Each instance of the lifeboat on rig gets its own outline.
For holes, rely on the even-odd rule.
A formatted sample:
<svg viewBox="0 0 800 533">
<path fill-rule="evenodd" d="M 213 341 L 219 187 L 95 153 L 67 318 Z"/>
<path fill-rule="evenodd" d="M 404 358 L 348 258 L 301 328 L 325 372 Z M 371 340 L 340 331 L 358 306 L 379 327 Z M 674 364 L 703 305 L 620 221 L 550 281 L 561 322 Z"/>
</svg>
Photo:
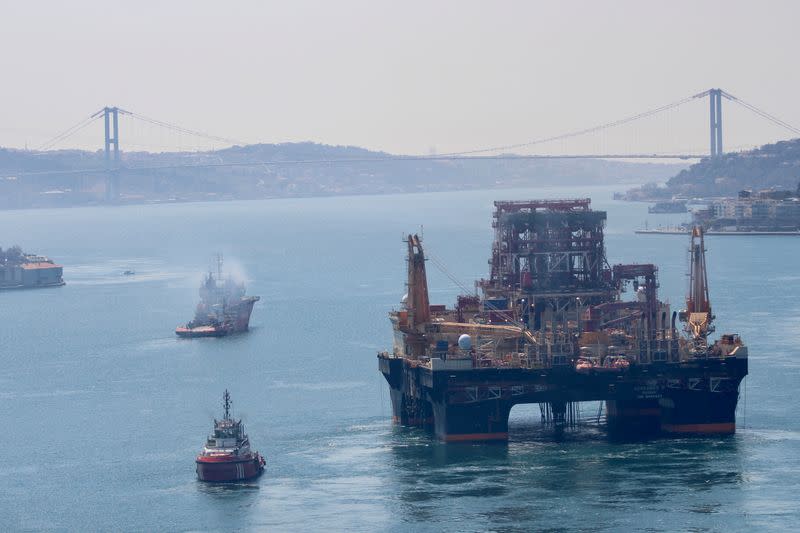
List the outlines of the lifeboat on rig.
<svg viewBox="0 0 800 533">
<path fill-rule="evenodd" d="M 600 366 L 597 358 L 588 356 L 580 356 L 576 361 L 574 365 L 576 372 L 581 373 L 588 373 L 592 371 L 596 368 Z"/>
<path fill-rule="evenodd" d="M 196 459 L 196 471 L 199 480 L 211 482 L 233 482 L 255 478 L 262 474 L 265 466 L 265 460 L 259 453 L 251 450 L 249 438 L 245 432 L 242 421 L 233 419 L 230 415 L 230 408 L 231 404 L 229 392 L 225 390 L 223 398 L 224 416 L 222 420 L 214 420 L 214 432 L 209 436 L 203 449 Z"/>
<path fill-rule="evenodd" d="M 602 370 L 627 370 L 630 366 L 630 362 L 626 356 L 622 355 L 608 355 L 603 359 Z"/>
</svg>

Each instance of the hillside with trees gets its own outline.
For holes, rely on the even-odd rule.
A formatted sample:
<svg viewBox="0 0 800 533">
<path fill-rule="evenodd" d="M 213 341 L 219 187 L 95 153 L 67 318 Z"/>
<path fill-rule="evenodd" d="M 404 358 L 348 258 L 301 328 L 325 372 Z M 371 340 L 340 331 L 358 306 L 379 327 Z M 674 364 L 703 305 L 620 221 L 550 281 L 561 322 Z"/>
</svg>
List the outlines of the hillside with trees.
<svg viewBox="0 0 800 533">
<path fill-rule="evenodd" d="M 735 196 L 740 191 L 746 189 L 758 190 L 769 189 L 794 190 L 800 180 L 800 138 L 763 146 L 751 151 L 725 154 L 715 158 L 706 158 L 670 178 L 662 188 L 653 184 L 629 191 L 627 195 L 628 199 L 662 199 L 674 197 L 694 197 Z"/>
<path fill-rule="evenodd" d="M 282 197 L 401 193 L 538 186 L 633 184 L 666 179 L 682 167 L 677 165 L 584 159 L 580 160 L 530 159 L 514 156 L 501 159 L 471 159 L 451 160 L 397 156 L 350 146 L 332 146 L 307 142 L 240 146 L 205 152 L 123 152 L 121 158 L 118 202 L 127 203 L 273 198 Z M 73 150 L 40 152 L 0 149 L 0 208 L 15 208 L 101 204 L 107 201 L 105 162 L 103 151 L 92 152 Z"/>
</svg>

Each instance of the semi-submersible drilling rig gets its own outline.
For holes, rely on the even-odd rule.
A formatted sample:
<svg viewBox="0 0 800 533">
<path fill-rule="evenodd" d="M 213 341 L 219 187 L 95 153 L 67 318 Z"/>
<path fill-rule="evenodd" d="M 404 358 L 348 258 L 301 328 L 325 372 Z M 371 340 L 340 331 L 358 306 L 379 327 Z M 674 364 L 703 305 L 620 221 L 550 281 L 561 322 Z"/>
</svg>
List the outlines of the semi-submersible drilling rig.
<svg viewBox="0 0 800 533">
<path fill-rule="evenodd" d="M 590 199 L 495 202 L 491 276 L 475 283 L 483 295 L 460 295 L 454 308 L 429 303 L 423 242 L 415 235 L 408 236 L 408 292 L 400 309 L 389 314 L 394 331 L 393 351 L 378 353 L 379 366 L 390 387 L 394 421 L 402 425 L 432 428 L 443 441 L 507 440 L 508 416 L 513 404 L 540 403 L 543 419 L 557 426 L 571 423 L 577 402 L 604 401 L 610 431 L 718 434 L 734 433 L 739 384 L 748 371 L 747 348 L 736 334 L 724 334 L 712 344 L 708 340 L 714 318 L 709 301 L 702 228 L 693 229 L 690 250 L 690 284 L 685 310 L 675 312 L 657 297 L 657 267 L 652 264 L 607 265 L 603 233 L 607 213 L 590 209 Z M 683 322 L 680 333 L 675 320 Z"/>
</svg>

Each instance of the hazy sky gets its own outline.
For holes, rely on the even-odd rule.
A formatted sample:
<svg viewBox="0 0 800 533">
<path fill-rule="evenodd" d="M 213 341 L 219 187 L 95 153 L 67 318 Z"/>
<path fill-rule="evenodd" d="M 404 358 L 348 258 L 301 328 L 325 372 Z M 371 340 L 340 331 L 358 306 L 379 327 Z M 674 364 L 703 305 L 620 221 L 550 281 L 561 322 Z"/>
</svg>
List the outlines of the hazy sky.
<svg viewBox="0 0 800 533">
<path fill-rule="evenodd" d="M 126 2 L 92 1 L 47 2 L 0 0 L 0 80 L 0 146 L 35 147 L 105 105 L 116 105 L 147 116 L 247 142 L 311 141 L 355 145 L 401 153 L 444 152 L 515 143 L 591 126 L 664 104 L 712 87 L 722 87 L 795 125 L 800 125 L 799 2 L 688 1 L 482 2 L 460 1 L 130 1 Z M 615 145 L 652 146 L 652 151 L 707 146 L 706 109 L 700 102 L 691 111 L 668 119 L 656 129 L 626 133 Z M 751 123 L 730 111 L 725 138 L 729 146 L 767 141 L 791 135 L 756 121 Z M 176 140 L 130 125 L 121 132 L 123 149 L 134 149 L 126 141 L 167 148 Z M 103 134 L 98 124 L 62 146 L 101 147 Z M 561 146 L 568 150 L 603 148 L 599 140 L 592 144 Z M 642 135 L 655 142 L 639 142 Z"/>
</svg>

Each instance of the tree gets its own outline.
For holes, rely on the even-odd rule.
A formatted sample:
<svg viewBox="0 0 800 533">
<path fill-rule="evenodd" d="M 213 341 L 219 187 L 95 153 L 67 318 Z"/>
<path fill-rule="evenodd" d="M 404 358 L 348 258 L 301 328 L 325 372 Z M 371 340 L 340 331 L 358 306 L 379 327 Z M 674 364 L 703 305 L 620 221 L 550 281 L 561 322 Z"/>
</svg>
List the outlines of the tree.
<svg viewBox="0 0 800 533">
<path fill-rule="evenodd" d="M 23 253 L 21 248 L 19 245 L 15 245 L 5 250 L 5 261 L 14 264 L 20 264 L 23 260 Z"/>
</svg>

